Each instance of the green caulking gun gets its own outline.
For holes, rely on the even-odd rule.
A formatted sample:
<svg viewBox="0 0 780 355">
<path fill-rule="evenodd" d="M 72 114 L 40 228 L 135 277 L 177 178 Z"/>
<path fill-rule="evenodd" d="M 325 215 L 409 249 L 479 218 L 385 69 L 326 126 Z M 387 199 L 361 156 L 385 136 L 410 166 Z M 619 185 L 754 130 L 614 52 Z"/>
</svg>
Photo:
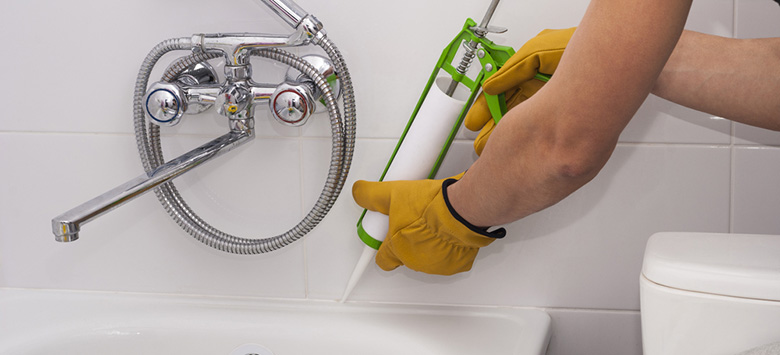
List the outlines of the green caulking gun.
<svg viewBox="0 0 780 355">
<path fill-rule="evenodd" d="M 487 26 L 500 0 L 492 0 L 487 12 L 479 25 L 472 19 L 467 19 L 461 31 L 443 51 L 434 69 L 383 173 L 379 180 L 415 180 L 433 178 L 438 170 L 464 118 L 480 89 L 482 83 L 499 69 L 515 52 L 511 47 L 496 45 L 484 36 L 488 33 L 503 33 L 507 29 Z M 366 244 L 340 301 L 345 301 L 378 250 L 388 231 L 389 220 L 387 216 L 377 212 L 364 210 L 357 224 L 358 236 Z M 507 111 L 503 94 L 498 96 L 486 95 L 489 109 L 496 124 Z M 479 72 L 473 80 L 466 75 L 476 56 L 480 65 Z M 457 67 L 452 64 L 461 47 L 463 52 L 461 60 Z M 538 73 L 536 78 L 546 82 L 550 77 Z"/>
</svg>

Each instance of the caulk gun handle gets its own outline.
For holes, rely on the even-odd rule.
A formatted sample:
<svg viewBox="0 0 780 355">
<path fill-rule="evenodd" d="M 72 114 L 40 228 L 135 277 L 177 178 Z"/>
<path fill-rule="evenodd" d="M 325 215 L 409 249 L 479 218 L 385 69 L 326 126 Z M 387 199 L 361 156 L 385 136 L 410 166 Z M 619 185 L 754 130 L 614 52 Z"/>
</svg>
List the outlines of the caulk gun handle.
<svg viewBox="0 0 780 355">
<path fill-rule="evenodd" d="M 293 0 L 260 0 L 292 27 L 296 28 L 303 18 L 305 18 L 309 14 L 299 6 Z"/>
</svg>

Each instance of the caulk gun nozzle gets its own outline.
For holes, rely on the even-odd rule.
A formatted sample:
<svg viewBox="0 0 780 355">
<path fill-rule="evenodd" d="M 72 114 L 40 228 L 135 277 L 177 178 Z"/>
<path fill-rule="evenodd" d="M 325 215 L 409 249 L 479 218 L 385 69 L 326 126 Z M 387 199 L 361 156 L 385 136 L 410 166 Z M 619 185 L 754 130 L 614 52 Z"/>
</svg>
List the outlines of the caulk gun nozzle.
<svg viewBox="0 0 780 355">
<path fill-rule="evenodd" d="M 363 251 L 351 275 L 346 288 L 339 302 L 344 303 L 360 279 L 365 270 L 372 260 L 377 251 L 369 246 L 365 246 Z"/>
</svg>

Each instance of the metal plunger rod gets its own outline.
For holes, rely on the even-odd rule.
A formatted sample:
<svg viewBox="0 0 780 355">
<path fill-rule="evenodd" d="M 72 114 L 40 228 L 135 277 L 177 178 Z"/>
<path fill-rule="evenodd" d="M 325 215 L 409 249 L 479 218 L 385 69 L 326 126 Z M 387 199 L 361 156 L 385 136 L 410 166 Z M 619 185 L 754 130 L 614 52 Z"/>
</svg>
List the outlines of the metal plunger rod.
<svg viewBox="0 0 780 355">
<path fill-rule="evenodd" d="M 473 41 L 469 41 L 466 45 L 466 52 L 461 60 L 460 64 L 456 70 L 461 74 L 465 74 L 470 66 L 475 54 L 477 43 Z M 486 29 L 495 11 L 500 0 L 492 0 L 490 5 L 479 26 L 482 29 Z M 453 79 L 449 86 L 445 92 L 446 95 L 452 97 L 457 87 L 459 82 Z M 480 37 L 484 36 L 484 32 L 477 30 L 476 35 Z"/>
<path fill-rule="evenodd" d="M 492 1 L 487 11 L 480 24 L 480 27 L 485 28 L 486 28 L 494 13 L 500 0 L 492 0 Z"/>
</svg>

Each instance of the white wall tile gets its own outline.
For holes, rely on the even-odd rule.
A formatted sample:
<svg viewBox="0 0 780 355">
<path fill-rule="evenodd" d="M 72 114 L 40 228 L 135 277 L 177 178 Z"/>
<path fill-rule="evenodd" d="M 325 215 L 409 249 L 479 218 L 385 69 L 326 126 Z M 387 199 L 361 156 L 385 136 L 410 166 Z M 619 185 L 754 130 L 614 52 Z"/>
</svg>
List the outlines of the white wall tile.
<svg viewBox="0 0 780 355">
<path fill-rule="evenodd" d="M 183 190 L 182 195 L 190 206 L 205 220 L 223 231 L 243 237 L 254 238 L 273 236 L 283 233 L 298 223 L 302 217 L 301 202 L 300 146 L 297 139 L 280 139 L 256 138 L 248 143 L 176 179 L 176 185 Z M 174 157 L 208 141 L 212 137 L 194 136 L 163 137 L 163 150 L 171 153 L 165 157 Z"/>
<path fill-rule="evenodd" d="M 739 38 L 751 38 L 774 37 L 780 36 L 780 7 L 776 2 L 769 0 L 735 0 L 736 4 L 736 31 L 735 35 Z"/>
<path fill-rule="evenodd" d="M 730 136 L 731 122 L 727 120 L 681 106 L 651 94 L 645 101 L 629 124 L 622 133 L 620 137 L 620 142 L 687 143 L 718 144 L 730 144 Z"/>
<path fill-rule="evenodd" d="M 780 145 L 780 132 L 773 131 L 738 123 L 734 123 L 734 140 L 735 144 L 744 145 L 759 145 L 776 146 Z"/>
<path fill-rule="evenodd" d="M 685 27 L 688 30 L 700 32 L 727 37 L 733 37 L 734 27 L 734 0 L 706 0 L 702 1 L 694 1 L 691 8 Z"/>
<path fill-rule="evenodd" d="M 780 174 L 780 149 L 775 148 L 742 147 L 735 149 L 734 170 L 733 229 L 733 233 L 780 234 L 780 221 L 777 217 L 777 213 L 780 209 L 780 185 L 778 185 L 777 178 Z"/>
</svg>

